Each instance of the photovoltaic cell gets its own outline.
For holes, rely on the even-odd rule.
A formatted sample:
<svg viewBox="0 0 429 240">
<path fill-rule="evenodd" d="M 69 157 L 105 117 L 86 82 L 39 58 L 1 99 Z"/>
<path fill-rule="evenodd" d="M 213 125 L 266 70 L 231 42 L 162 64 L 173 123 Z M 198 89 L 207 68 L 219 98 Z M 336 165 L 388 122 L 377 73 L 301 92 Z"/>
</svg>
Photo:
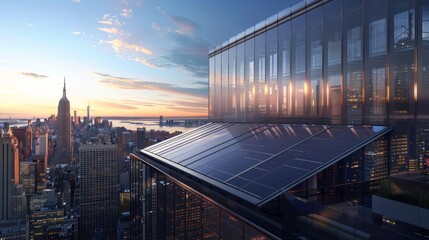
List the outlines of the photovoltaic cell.
<svg viewBox="0 0 429 240">
<path fill-rule="evenodd" d="M 255 124 L 233 123 L 210 123 L 201 127 L 142 150 L 143 154 L 147 154 L 173 167 L 178 166 L 184 167 L 189 174 L 196 173 L 204 182 L 204 178 L 216 180 L 211 182 L 221 188 L 234 189 L 230 192 L 245 199 L 246 194 L 259 200 L 251 202 L 259 205 L 278 195 L 315 174 L 321 170 L 352 153 L 391 130 L 389 126 L 313 125 L 285 124 Z"/>
</svg>

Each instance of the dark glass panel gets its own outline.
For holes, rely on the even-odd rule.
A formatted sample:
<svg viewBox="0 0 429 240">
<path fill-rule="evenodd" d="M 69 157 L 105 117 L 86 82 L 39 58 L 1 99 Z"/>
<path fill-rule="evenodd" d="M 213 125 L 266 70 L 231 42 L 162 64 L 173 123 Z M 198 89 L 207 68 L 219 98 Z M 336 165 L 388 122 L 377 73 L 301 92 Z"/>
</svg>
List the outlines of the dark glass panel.
<svg viewBox="0 0 429 240">
<path fill-rule="evenodd" d="M 215 59 L 214 57 L 210 57 L 209 60 L 209 107 L 208 105 L 209 111 L 209 119 L 211 119 L 215 120 L 214 117 L 214 111 L 213 107 L 214 103 L 215 91 L 214 86 L 215 88 L 214 80 L 215 82 L 215 76 L 214 72 L 215 68 Z"/>
<path fill-rule="evenodd" d="M 201 217 L 202 233 L 202 239 L 213 240 L 221 239 L 220 238 L 220 231 L 219 233 L 220 225 L 220 212 L 219 208 L 218 208 L 211 203 L 207 201 L 204 199 L 202 199 Z"/>
<path fill-rule="evenodd" d="M 237 46 L 237 78 L 237 121 L 244 121 L 245 117 L 245 103 L 246 105 L 245 96 L 245 73 L 244 75 L 245 68 L 244 43 L 242 43 Z"/>
<path fill-rule="evenodd" d="M 415 11 L 414 0 L 406 0 L 404 1 L 392 0 L 393 10 L 393 26 L 394 30 L 391 37 L 393 49 L 390 54 L 391 58 L 390 65 L 390 115 L 407 115 L 409 116 L 414 113 L 414 56 L 415 34 Z"/>
<path fill-rule="evenodd" d="M 160 223 L 166 223 L 166 179 L 164 174 L 160 173 L 159 172 L 157 179 L 156 188 L 157 186 L 157 222 Z M 157 229 L 157 238 L 161 239 L 165 239 L 166 237 L 166 224 L 158 224 Z"/>
<path fill-rule="evenodd" d="M 174 221 L 174 217 L 175 213 L 174 208 L 174 193 L 175 195 L 174 186 L 174 181 L 168 177 L 166 179 L 166 195 L 165 193 L 166 199 L 166 225 L 165 227 L 166 231 L 165 236 L 166 234 L 166 239 L 173 240 L 174 238 L 174 228 L 175 230 Z"/>
<path fill-rule="evenodd" d="M 255 72 L 254 45 L 254 40 L 253 38 L 246 41 L 245 44 L 245 77 L 246 99 L 246 120 L 249 120 L 254 119 L 255 109 Z"/>
<path fill-rule="evenodd" d="M 292 77 L 293 81 L 292 85 L 293 89 L 293 116 L 297 117 L 305 115 L 305 93 L 304 89 L 306 74 L 305 75 L 306 67 L 305 61 L 306 57 L 306 41 L 305 14 L 300 16 L 292 20 Z"/>
<path fill-rule="evenodd" d="M 197 239 L 201 238 L 201 197 L 200 197 L 193 193 L 189 191 L 186 191 L 186 238 L 189 239 Z"/>
<path fill-rule="evenodd" d="M 255 75 L 256 89 L 255 87 L 256 95 L 256 104 L 257 108 L 256 113 L 257 111 L 258 116 L 265 116 L 267 111 L 266 101 L 267 89 L 265 77 L 265 38 L 266 34 L 263 33 L 255 37 Z"/>
<path fill-rule="evenodd" d="M 226 50 L 221 53 L 222 64 L 221 62 L 221 97 L 222 107 L 221 112 L 222 120 L 226 119 L 227 114 L 228 116 L 229 108 L 229 96 L 230 88 L 229 90 L 228 67 L 228 56 L 229 50 Z"/>
<path fill-rule="evenodd" d="M 367 48 L 366 46 L 364 57 L 365 71 L 365 89 L 364 93 L 365 99 L 365 116 L 364 120 L 368 123 L 372 124 L 381 123 L 385 123 L 387 119 L 386 113 L 387 103 L 387 61 L 386 52 L 387 54 L 387 7 L 388 5 L 386 0 L 366 0 L 364 3 L 365 8 L 364 31 L 364 36 L 368 36 L 368 38 L 364 38 Z"/>
<path fill-rule="evenodd" d="M 334 0 L 324 5 L 324 26 L 330 26 L 324 28 L 324 34 L 323 32 L 324 40 L 324 78 L 326 82 L 326 101 L 327 113 L 330 117 L 333 123 L 339 123 L 341 119 L 342 89 L 342 76 L 341 65 L 342 55 L 341 57 L 342 41 L 341 16 L 340 7 L 341 9 L 341 4 L 340 0 Z"/>
<path fill-rule="evenodd" d="M 278 63 L 278 53 L 277 49 L 278 45 L 278 38 L 277 33 L 278 29 L 277 27 L 270 30 L 266 33 L 266 71 L 265 69 L 266 75 L 266 84 L 267 92 L 266 90 L 267 100 L 267 109 L 270 116 L 277 116 L 279 112 L 278 109 L 278 81 L 277 76 L 278 66 L 277 61 Z"/>
<path fill-rule="evenodd" d="M 222 72 L 222 64 L 221 66 L 222 61 L 221 54 L 219 54 L 215 56 L 215 60 L 214 79 L 215 79 L 214 84 L 214 106 L 213 104 L 214 110 L 214 116 L 216 120 L 221 120 L 222 118 L 222 80 L 221 76 Z"/>
<path fill-rule="evenodd" d="M 182 187 L 176 183 L 175 188 L 175 207 L 174 205 L 175 213 L 175 239 L 185 239 L 186 235 L 185 236 L 186 218 L 186 190 Z"/>
<path fill-rule="evenodd" d="M 239 240 L 243 239 L 243 229 L 244 227 L 242 222 L 238 219 L 227 213 L 223 211 L 221 211 L 221 239 L 224 239 Z"/>
<path fill-rule="evenodd" d="M 346 115 L 347 123 L 362 123 L 363 113 L 363 37 L 362 1 L 351 1 L 350 6 L 344 6 L 345 8 L 343 12 L 344 44 L 345 45 L 343 55 L 345 59 L 343 61 L 344 87 L 345 94 L 344 95 L 345 110 L 344 114 Z M 342 1 L 345 3 L 349 1 Z"/>
<path fill-rule="evenodd" d="M 281 116 L 287 116 L 292 114 L 292 97 L 291 68 L 291 24 L 289 20 L 288 22 L 284 23 L 278 27 L 278 44 L 279 48 L 278 53 L 278 63 L 279 87 L 279 108 Z"/>
<path fill-rule="evenodd" d="M 317 116 L 322 115 L 322 106 L 323 80 L 322 69 L 323 59 L 322 55 L 323 51 L 323 29 L 322 8 L 318 8 L 307 13 L 307 77 L 308 81 L 304 84 L 309 87 L 305 87 L 304 89 L 308 96 L 307 99 L 309 102 L 310 115 Z"/>
<path fill-rule="evenodd" d="M 236 51 L 236 47 L 232 47 L 234 48 L 229 49 L 229 64 L 228 68 L 229 80 L 228 90 L 229 88 L 228 101 L 228 114 L 227 119 L 230 121 L 237 121 L 237 66 Z"/>
</svg>

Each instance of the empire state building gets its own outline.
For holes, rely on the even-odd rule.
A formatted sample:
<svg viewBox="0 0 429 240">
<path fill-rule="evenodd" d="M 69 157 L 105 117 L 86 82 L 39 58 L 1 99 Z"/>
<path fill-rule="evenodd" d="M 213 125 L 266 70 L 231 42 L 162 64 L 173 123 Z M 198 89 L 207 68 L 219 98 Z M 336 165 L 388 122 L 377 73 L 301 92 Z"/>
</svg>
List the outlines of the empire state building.
<svg viewBox="0 0 429 240">
<path fill-rule="evenodd" d="M 59 102 L 58 108 L 57 123 L 57 135 L 56 158 L 56 164 L 70 163 L 72 159 L 71 148 L 71 124 L 70 107 L 70 103 L 66 96 L 66 89 L 65 78 L 64 81 L 63 95 Z"/>
</svg>

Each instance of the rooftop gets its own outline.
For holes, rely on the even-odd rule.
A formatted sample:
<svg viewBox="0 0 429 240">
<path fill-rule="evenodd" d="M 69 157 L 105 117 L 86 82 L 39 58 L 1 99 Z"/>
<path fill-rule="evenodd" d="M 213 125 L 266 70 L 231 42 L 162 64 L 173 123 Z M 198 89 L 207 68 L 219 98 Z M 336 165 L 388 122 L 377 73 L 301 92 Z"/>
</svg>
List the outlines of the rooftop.
<svg viewBox="0 0 429 240">
<path fill-rule="evenodd" d="M 142 154 L 173 169 L 185 172 L 194 178 L 200 179 L 207 183 L 217 187 L 257 206 L 263 205 L 274 198 L 336 162 L 344 158 L 392 130 L 390 126 L 355 125 L 324 125 L 278 124 L 234 123 L 210 123 L 203 126 L 142 150 Z"/>
</svg>

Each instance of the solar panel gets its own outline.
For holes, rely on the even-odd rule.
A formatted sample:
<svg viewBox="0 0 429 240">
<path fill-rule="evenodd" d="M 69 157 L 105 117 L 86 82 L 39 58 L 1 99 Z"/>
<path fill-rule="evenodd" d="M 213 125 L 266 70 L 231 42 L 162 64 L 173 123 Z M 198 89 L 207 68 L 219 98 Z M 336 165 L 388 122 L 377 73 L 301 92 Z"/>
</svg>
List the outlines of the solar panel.
<svg viewBox="0 0 429 240">
<path fill-rule="evenodd" d="M 368 144 L 391 130 L 389 126 L 339 125 L 318 125 L 278 124 L 210 123 L 204 126 L 142 150 L 142 153 L 165 163 L 173 168 L 185 169 L 189 174 L 193 174 L 221 188 L 230 189 L 231 193 L 241 197 L 245 200 L 252 199 L 252 204 L 261 205 L 334 163 Z M 243 197 L 247 194 L 249 198 Z"/>
</svg>

